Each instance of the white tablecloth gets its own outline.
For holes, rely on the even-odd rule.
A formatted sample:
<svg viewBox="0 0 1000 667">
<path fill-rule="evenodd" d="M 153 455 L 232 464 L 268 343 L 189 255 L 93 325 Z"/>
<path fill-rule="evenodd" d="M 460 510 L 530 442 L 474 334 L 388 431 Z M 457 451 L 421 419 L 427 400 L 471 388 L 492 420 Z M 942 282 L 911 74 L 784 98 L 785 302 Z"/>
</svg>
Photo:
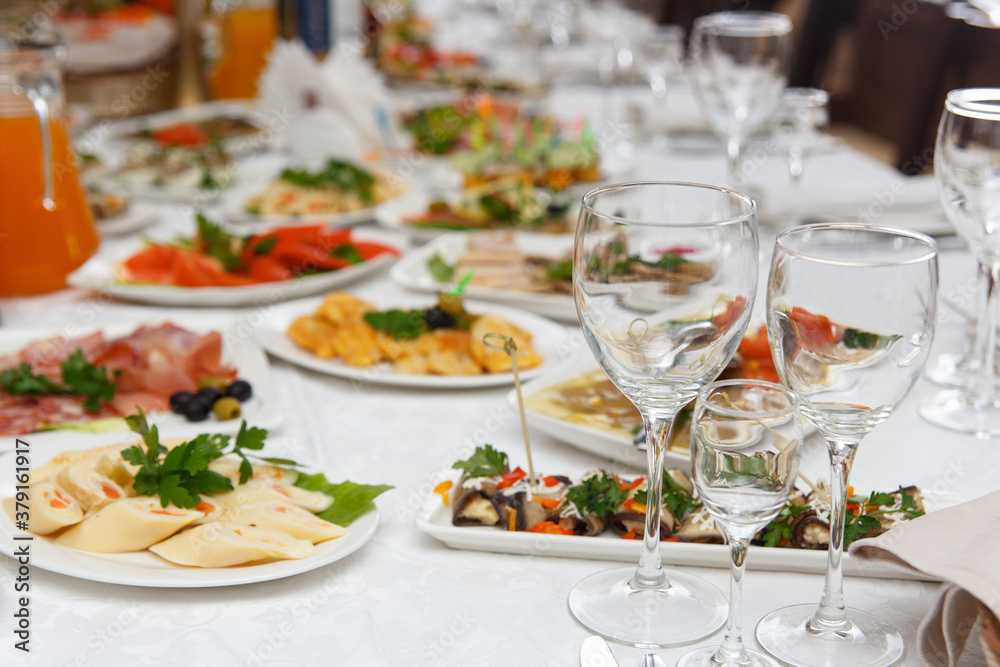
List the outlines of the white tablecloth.
<svg viewBox="0 0 1000 667">
<path fill-rule="evenodd" d="M 287 421 L 279 433 L 301 446 L 301 458 L 315 462 L 332 477 L 396 486 L 377 501 L 381 519 L 375 538 L 355 554 L 319 570 L 276 581 L 216 589 L 153 589 L 101 584 L 34 569 L 31 574 L 32 663 L 43 665 L 542 665 L 576 665 L 586 632 L 571 619 L 566 606 L 566 595 L 578 580 L 609 565 L 598 561 L 506 555 L 452 550 L 414 529 L 415 512 L 437 473 L 465 453 L 468 441 L 488 433 L 489 442 L 523 460 L 518 419 L 505 400 L 506 388 L 471 391 L 426 391 L 360 386 L 274 361 L 271 367 Z M 917 416 L 916 405 L 936 388 L 922 380 L 889 421 L 875 430 L 861 446 L 852 482 L 859 488 L 894 488 L 901 483 L 977 497 L 999 487 L 1000 446 L 932 428 Z M 793 190 L 780 158 L 763 159 L 753 179 L 773 210 L 808 202 L 868 206 L 899 182 L 907 193 L 926 188 L 926 181 L 905 181 L 892 170 L 840 145 L 808 159 L 803 183 Z M 67 290 L 35 298 L 0 300 L 2 327 L 41 326 L 171 317 L 183 324 L 185 312 L 111 302 L 83 291 Z M 901 630 L 907 643 L 906 665 L 921 665 L 914 647 L 916 628 L 938 589 L 938 584 L 848 577 L 845 585 L 848 604 L 873 612 Z M 823 581 L 820 575 L 750 571 L 745 581 L 744 629 L 748 644 L 754 645 L 753 627 L 764 614 L 782 605 L 818 601 Z M 722 151 L 670 152 L 637 140 L 635 178 L 718 181 L 724 168 Z M 533 437 L 537 469 L 578 472 L 601 463 L 600 459 L 537 433 Z M 28 656 L 14 650 L 11 619 L 16 562 L 0 557 L 0 616 L 5 619 L 0 664 L 23 664 Z M 968 292 L 975 264 L 964 250 L 942 251 L 942 294 L 960 298 Z M 594 90 L 558 90 L 552 105 L 562 113 L 595 113 L 600 106 Z M 935 353 L 960 348 L 964 328 L 960 319 L 943 307 Z M 363 296 L 393 297 L 404 293 L 384 272 L 351 289 Z M 183 209 L 166 204 L 157 231 L 190 232 L 190 219 Z M 783 222 L 774 216 L 762 226 L 762 264 L 766 272 L 774 230 Z M 827 466 L 822 448 L 814 448 L 805 468 L 822 477 Z M 728 591 L 728 571 L 704 568 L 697 572 Z M 614 652 L 623 665 L 638 665 L 642 652 L 615 646 Z M 686 650 L 657 651 L 669 666 Z M 113 252 L 122 241 L 108 239 L 101 252 Z M 702 643 L 718 643 L 719 633 Z M 977 664 L 974 651 L 966 664 Z"/>
</svg>

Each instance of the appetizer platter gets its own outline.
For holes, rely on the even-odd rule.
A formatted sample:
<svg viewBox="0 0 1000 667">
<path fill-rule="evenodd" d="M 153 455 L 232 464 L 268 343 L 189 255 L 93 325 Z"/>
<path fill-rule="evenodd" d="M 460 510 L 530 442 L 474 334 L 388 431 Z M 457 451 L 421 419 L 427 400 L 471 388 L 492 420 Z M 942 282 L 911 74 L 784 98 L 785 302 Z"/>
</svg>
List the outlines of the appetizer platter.
<svg viewBox="0 0 1000 667">
<path fill-rule="evenodd" d="M 380 169 L 334 159 L 330 159 L 322 167 L 315 169 L 288 167 L 266 181 L 233 191 L 223 206 L 227 220 L 232 225 L 254 231 L 286 225 L 322 222 L 334 226 L 344 226 L 372 219 L 375 211 L 386 202 L 398 197 L 406 190 L 402 180 Z"/>
<path fill-rule="evenodd" d="M 150 243 L 137 242 L 122 245 L 114 256 L 96 255 L 66 279 L 71 286 L 94 290 L 119 299 L 156 305 L 217 307 L 270 303 L 311 295 L 348 284 L 379 270 L 394 261 L 403 252 L 398 244 L 386 235 L 371 231 L 329 230 L 320 224 L 288 227 L 245 236 L 231 233 L 198 214 L 196 234 L 190 237 L 161 239 Z"/>
<path fill-rule="evenodd" d="M 207 423 L 220 432 L 236 429 L 242 416 L 265 428 L 276 428 L 285 421 L 273 385 L 266 356 L 258 346 L 234 334 L 239 323 L 230 316 L 199 314 L 184 316 L 183 326 L 172 322 L 119 324 L 100 327 L 68 325 L 63 329 L 2 329 L 0 340 L 0 450 L 15 447 L 15 437 L 27 437 L 32 444 L 58 437 L 61 430 L 101 432 L 121 432 L 127 430 L 122 417 L 135 411 L 137 405 L 149 411 L 149 418 L 165 437 L 181 437 L 204 430 Z M 178 406 L 173 394 L 181 391 L 194 394 L 202 393 L 206 408 L 192 420 Z M 215 415 L 215 401 L 227 394 L 238 402 L 226 401 Z M 238 382 L 242 384 L 231 394 L 228 389 Z"/>
<path fill-rule="evenodd" d="M 0 467 L 6 475 L 0 486 L 0 515 L 0 551 L 14 557 L 15 538 L 33 534 L 30 562 L 36 567 L 83 579 L 125 585 L 179 588 L 226 586 L 273 580 L 316 569 L 348 556 L 372 539 L 379 520 L 372 499 L 391 487 L 329 481 L 322 473 L 282 457 L 281 440 L 265 439 L 268 431 L 243 424 L 235 436 L 205 433 L 185 442 L 161 440 L 139 414 L 128 418 L 135 433 L 82 449 L 80 441 L 63 432 L 60 439 L 30 444 L 31 472 L 17 474 L 18 452 L 0 454 Z M 28 490 L 14 487 L 23 480 Z"/>
<path fill-rule="evenodd" d="M 433 155 L 445 155 L 471 148 L 475 145 L 512 134 L 516 124 L 524 121 L 520 105 L 516 100 L 495 97 L 488 93 L 464 94 L 457 99 L 442 103 L 412 109 L 402 113 L 400 124 L 411 140 L 414 148 L 421 152 Z M 554 121 L 547 117 L 544 121 L 550 124 Z"/>
<path fill-rule="evenodd" d="M 545 188 L 536 188 L 517 179 L 508 179 L 463 191 L 415 192 L 383 206 L 375 212 L 375 220 L 388 228 L 404 230 L 417 240 L 430 240 L 450 231 L 480 232 L 488 230 L 525 231 L 550 234 L 572 233 L 575 229 L 581 193 L 574 189 L 563 192 L 554 192 Z"/>
<path fill-rule="evenodd" d="M 477 448 L 473 456 L 436 476 L 434 489 L 426 496 L 416 519 L 417 528 L 453 548 L 514 554 L 629 561 L 637 560 L 642 544 L 647 483 L 644 477 L 620 476 L 605 470 L 591 470 L 575 477 L 540 474 L 529 499 L 527 474 L 519 467 L 511 471 L 505 454 L 488 446 Z M 828 492 L 822 486 L 795 494 L 775 520 L 759 533 L 748 565 L 755 569 L 791 572 L 823 573 L 826 567 L 829 505 Z M 698 500 L 687 471 L 670 468 L 664 472 L 660 551 L 665 564 L 694 566 L 730 567 L 730 557 L 722 532 Z M 850 539 L 879 534 L 897 524 L 962 501 L 951 494 L 925 493 L 913 486 L 878 492 L 851 495 L 847 531 Z M 926 580 L 928 575 L 880 564 L 858 564 L 845 553 L 844 570 L 849 575 Z"/>
<path fill-rule="evenodd" d="M 235 171 L 230 154 L 220 143 L 187 144 L 162 144 L 156 141 L 141 141 L 133 144 L 120 156 L 120 160 L 105 173 L 95 178 L 93 182 L 105 189 L 124 192 L 137 197 L 178 201 L 211 201 L 219 197 L 222 191 L 233 183 Z"/>
<path fill-rule="evenodd" d="M 278 305 L 256 333 L 260 345 L 275 357 L 312 370 L 357 382 L 411 387 L 453 389 L 511 385 L 514 381 L 509 355 L 484 343 L 482 339 L 486 333 L 511 336 L 517 343 L 520 353 L 518 363 L 521 379 L 531 378 L 560 359 L 568 332 L 561 326 L 531 313 L 478 302 L 464 302 L 457 297 L 443 295 L 435 299 L 375 300 L 368 302 L 341 291 L 326 296 Z"/>
<path fill-rule="evenodd" d="M 510 232 L 455 232 L 442 235 L 404 256 L 390 271 L 391 277 L 403 287 L 419 292 L 436 292 L 446 288 L 472 271 L 472 276 L 464 293 L 471 297 L 505 304 L 544 315 L 562 321 L 577 323 L 576 307 L 572 295 L 571 256 L 574 238 L 567 234 L 548 234 L 525 231 Z"/>
<path fill-rule="evenodd" d="M 197 139 L 199 143 L 210 140 L 218 141 L 233 151 L 248 146 L 263 146 L 267 144 L 268 134 L 263 131 L 269 127 L 267 115 L 247 104 L 221 101 L 210 101 L 199 104 L 126 119 L 115 124 L 109 139 L 129 143 L 144 142 L 157 139 L 175 139 L 189 142 Z"/>
<path fill-rule="evenodd" d="M 522 386 L 525 406 L 525 417 L 530 427 L 566 443 L 631 468 L 646 469 L 647 461 L 644 439 L 637 443 L 636 436 L 641 435 L 642 421 L 639 413 L 611 382 L 590 353 L 586 350 Z M 733 360 L 719 378 L 742 378 L 779 382 L 771 357 L 765 326 L 750 329 L 744 337 Z M 666 465 L 690 466 L 689 430 L 686 426 L 690 410 L 681 410 L 670 444 L 664 453 Z M 517 392 L 511 391 L 507 398 L 510 405 L 517 406 Z"/>
</svg>

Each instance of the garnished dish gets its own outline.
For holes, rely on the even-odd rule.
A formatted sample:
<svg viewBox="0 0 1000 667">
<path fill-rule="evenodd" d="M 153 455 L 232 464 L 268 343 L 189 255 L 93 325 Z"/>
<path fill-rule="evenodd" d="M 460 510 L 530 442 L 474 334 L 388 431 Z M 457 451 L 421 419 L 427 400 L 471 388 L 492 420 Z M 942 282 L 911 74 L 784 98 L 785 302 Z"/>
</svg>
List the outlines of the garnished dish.
<svg viewBox="0 0 1000 667">
<path fill-rule="evenodd" d="M 154 222 L 161 213 L 153 202 L 138 202 L 128 195 L 103 189 L 91 183 L 86 190 L 87 200 L 99 232 L 103 236 L 119 235 L 136 231 Z"/>
<path fill-rule="evenodd" d="M 234 178 L 229 156 L 218 142 L 195 144 L 163 144 L 153 141 L 135 143 L 125 154 L 121 163 L 110 175 L 114 182 L 137 193 L 158 193 L 181 196 L 192 195 L 198 192 L 213 192 L 229 186 Z"/>
<path fill-rule="evenodd" d="M 123 580 L 120 573 L 103 580 L 144 585 L 221 585 L 275 577 L 274 570 L 213 577 L 212 570 L 242 566 L 252 568 L 281 561 L 315 559 L 319 562 L 291 570 L 276 568 L 277 577 L 321 565 L 345 550 L 329 542 L 351 541 L 352 523 L 365 524 L 363 534 L 374 530 L 374 498 L 392 487 L 349 482 L 331 483 L 322 473 L 306 474 L 302 465 L 289 459 L 262 455 L 268 431 L 242 423 L 236 436 L 204 433 L 185 441 L 163 442 L 141 413 L 125 418 L 139 439 L 85 450 L 65 451 L 16 478 L 23 488 L 1 502 L 10 523 L 4 527 L 8 533 L 16 526 L 36 535 L 32 564 L 56 570 L 57 554 L 80 553 L 71 568 L 94 562 L 83 555 L 94 552 L 122 569 L 149 567 L 150 582 Z M 170 584 L 157 583 L 156 568 L 182 571 Z M 189 569 L 205 571 L 189 576 L 182 573 Z M 81 576 L 79 570 L 65 573 Z"/>
<path fill-rule="evenodd" d="M 550 190 L 535 187 L 519 179 L 508 179 L 485 184 L 451 196 L 442 196 L 432 199 L 422 213 L 402 216 L 403 228 L 468 231 L 479 230 L 515 229 L 543 232 L 572 232 L 576 223 L 575 198 L 567 194 L 555 193 Z"/>
<path fill-rule="evenodd" d="M 573 478 L 564 474 L 538 475 L 530 489 L 528 475 L 520 466 L 511 470 L 507 455 L 487 445 L 477 448 L 471 457 L 457 462 L 426 499 L 418 520 L 418 527 L 454 547 L 563 556 L 633 559 L 643 537 L 648 483 L 645 477 L 626 477 L 599 468 Z M 665 562 L 729 567 L 724 535 L 702 504 L 686 471 L 668 468 L 662 478 L 661 538 L 666 544 L 662 552 Z M 829 491 L 821 485 L 794 494 L 779 515 L 753 538 L 755 543 L 780 553 L 760 557 L 757 567 L 803 571 L 823 571 L 825 554 L 829 533 Z M 925 513 L 925 495 L 913 486 L 865 495 L 852 493 L 848 514 L 847 542 L 877 535 Z M 550 541 L 538 542 L 531 534 L 545 534 Z M 883 568 L 876 572 L 862 572 L 868 576 L 886 576 Z M 784 556 L 787 551 L 801 555 Z"/>
<path fill-rule="evenodd" d="M 523 311 L 460 299 L 451 295 L 440 295 L 433 301 L 427 298 L 364 299 L 346 292 L 334 292 L 321 297 L 275 306 L 256 332 L 258 342 L 269 354 L 305 368 L 359 383 L 410 387 L 452 389 L 512 385 L 514 381 L 510 357 L 503 349 L 502 335 L 511 337 L 518 347 L 518 370 L 523 381 L 535 375 L 565 356 L 567 329 L 544 318 Z M 493 334 L 486 344 L 485 334 Z"/>
<path fill-rule="evenodd" d="M 589 122 L 584 122 L 576 133 L 537 119 L 527 120 L 528 128 L 509 136 L 490 141 L 475 142 L 470 149 L 453 153 L 451 157 L 452 164 L 464 175 L 466 187 L 473 187 L 496 180 L 514 178 L 540 187 L 561 190 L 575 184 L 596 182 L 604 178 Z"/>
<path fill-rule="evenodd" d="M 552 436 L 586 450 L 613 457 L 623 463 L 640 467 L 646 467 L 646 452 L 634 445 L 637 435 L 644 447 L 642 420 L 638 410 L 621 393 L 602 370 L 588 358 L 585 362 L 562 368 L 548 376 L 541 377 L 524 386 L 525 412 L 530 425 Z M 718 379 L 755 379 L 779 382 L 768 344 L 766 326 L 762 326 L 745 334 L 731 362 Z M 669 464 L 682 465 L 689 461 L 691 406 L 680 411 L 666 455 Z"/>
<path fill-rule="evenodd" d="M 295 168 L 287 168 L 262 191 L 251 196 L 244 202 L 242 212 L 252 218 L 264 221 L 323 218 L 368 210 L 402 193 L 403 187 L 399 181 L 380 171 L 365 168 L 349 162 L 331 159 L 321 168 L 314 170 Z"/>
<path fill-rule="evenodd" d="M 403 115 L 401 125 L 413 138 L 415 148 L 425 153 L 443 155 L 483 145 L 487 142 L 513 135 L 515 126 L 526 122 L 517 103 L 495 98 L 486 92 L 473 95 L 467 95 L 453 103 L 421 108 Z M 546 118 L 545 122 L 552 124 L 553 120 Z"/>
<path fill-rule="evenodd" d="M 463 51 L 449 51 L 436 48 L 433 44 L 433 26 L 430 21 L 409 11 L 400 16 L 397 8 L 393 20 L 378 24 L 379 30 L 368 43 L 369 52 L 378 68 L 392 79 L 421 81 L 455 85 L 470 85 L 480 81 L 483 74 L 477 55 Z"/>
<path fill-rule="evenodd" d="M 433 307 L 409 310 L 395 309 L 380 311 L 373 305 L 345 292 L 335 292 L 327 295 L 315 313 L 296 318 L 288 328 L 288 336 L 296 345 L 323 358 L 336 358 L 352 367 L 365 368 L 388 361 L 396 373 L 414 375 L 439 375 L 458 376 L 511 372 L 511 357 L 502 350 L 490 347 L 482 340 L 487 333 L 512 337 L 521 355 L 518 359 L 518 368 L 531 369 L 540 365 L 543 359 L 533 347 L 532 334 L 493 314 L 475 315 L 467 312 L 460 297 L 442 294 Z"/>
<path fill-rule="evenodd" d="M 0 436 L 20 435 L 58 427 L 81 426 L 100 420 L 115 420 L 135 412 L 137 406 L 148 412 L 171 412 L 171 396 L 177 392 L 197 393 L 211 390 L 221 395 L 235 385 L 237 406 L 225 402 L 215 414 L 217 419 L 230 419 L 240 416 L 242 402 L 250 398 L 249 382 L 238 382 L 238 368 L 223 360 L 223 336 L 217 331 L 199 334 L 168 322 L 157 326 L 141 326 L 122 336 L 110 336 L 100 331 L 81 337 L 56 336 L 37 340 L 0 358 Z M 203 414 L 190 413 L 197 420 L 206 419 L 216 403 L 206 399 L 207 407 Z"/>
<path fill-rule="evenodd" d="M 340 270 L 383 256 L 396 257 L 399 251 L 390 246 L 354 239 L 350 229 L 331 231 L 320 225 L 281 228 L 265 233 L 247 236 L 240 236 L 229 233 L 199 213 L 197 219 L 197 233 L 194 237 L 177 239 L 172 244 L 153 244 L 122 262 L 118 268 L 118 277 L 122 283 L 149 283 L 189 288 L 234 287 L 291 280 L 312 275 Z"/>
<path fill-rule="evenodd" d="M 234 138 L 255 135 L 260 132 L 260 127 L 246 118 L 234 115 L 216 115 L 197 120 L 183 121 L 157 127 L 147 125 L 123 135 L 135 139 L 151 140 L 164 145 L 200 145 L 213 141 L 223 141 Z"/>
<path fill-rule="evenodd" d="M 263 130 L 269 125 L 266 115 L 249 105 L 227 101 L 211 101 L 199 104 L 146 115 L 132 117 L 116 123 L 111 133 L 111 138 L 136 143 L 156 142 L 162 145 L 183 145 L 196 146 L 214 142 L 233 149 L 248 145 L 263 146 L 267 138 Z"/>
</svg>

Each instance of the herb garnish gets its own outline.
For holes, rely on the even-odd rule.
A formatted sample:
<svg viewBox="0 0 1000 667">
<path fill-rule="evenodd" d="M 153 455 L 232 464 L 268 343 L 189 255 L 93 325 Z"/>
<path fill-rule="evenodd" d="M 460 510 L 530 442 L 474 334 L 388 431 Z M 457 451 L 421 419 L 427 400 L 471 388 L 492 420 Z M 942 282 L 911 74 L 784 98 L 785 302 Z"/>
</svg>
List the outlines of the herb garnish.
<svg viewBox="0 0 1000 667">
<path fill-rule="evenodd" d="M 56 394 L 78 395 L 85 397 L 83 407 L 90 412 L 97 412 L 102 402 L 107 402 L 114 398 L 117 387 L 117 378 L 121 371 L 115 371 L 110 378 L 106 366 L 94 366 L 84 358 L 82 350 L 78 348 L 62 363 L 62 384 L 44 375 L 34 373 L 30 365 L 26 363 L 0 372 L 0 389 L 13 396 L 38 396 Z"/>
<path fill-rule="evenodd" d="M 439 253 L 434 253 L 427 261 L 427 267 L 429 272 L 434 279 L 439 282 L 449 282 L 453 278 L 454 272 L 454 266 L 447 263 Z"/>
<path fill-rule="evenodd" d="M 369 203 L 373 201 L 373 188 L 375 180 L 371 173 L 347 162 L 331 159 L 323 169 L 313 172 L 305 170 L 287 168 L 280 174 L 280 179 L 302 187 L 315 189 L 332 186 L 342 191 L 356 193 L 362 202 Z"/>
<path fill-rule="evenodd" d="M 881 335 L 852 328 L 845 328 L 842 341 L 845 347 L 857 349 L 874 350 L 881 346 L 883 339 L 887 339 L 890 343 L 902 337 L 897 335 L 883 337 Z"/>
<path fill-rule="evenodd" d="M 791 541 L 793 537 L 793 531 L 791 527 L 791 522 L 796 517 L 810 509 L 809 505 L 802 505 L 791 502 L 787 502 L 772 521 L 763 529 L 763 542 L 765 546 L 772 547 L 777 547 L 781 545 L 782 541 Z"/>
<path fill-rule="evenodd" d="M 197 239 L 201 246 L 203 253 L 218 260 L 226 270 L 230 272 L 234 271 L 242 266 L 240 254 L 246 239 L 228 233 L 199 212 L 196 216 L 198 230 Z"/>
<path fill-rule="evenodd" d="M 904 513 L 909 520 L 921 516 L 926 513 L 917 507 L 915 498 L 901 487 L 894 493 L 874 492 L 867 498 L 858 503 L 861 510 L 857 513 L 847 510 L 844 535 L 844 547 L 869 533 L 880 528 L 881 524 L 877 517 L 886 514 Z M 891 509 L 875 509 L 879 507 L 887 507 Z M 894 507 L 898 501 L 900 507 Z"/>
<path fill-rule="evenodd" d="M 424 318 L 426 311 L 422 310 L 405 311 L 396 309 L 378 312 L 374 311 L 365 313 L 363 318 L 373 329 L 387 334 L 397 339 L 415 339 L 428 329 Z"/>
<path fill-rule="evenodd" d="M 327 509 L 317 514 L 318 518 L 343 526 L 348 525 L 371 508 L 372 502 L 376 497 L 393 488 L 389 485 L 363 485 L 348 481 L 337 483 L 330 483 L 322 473 L 316 474 L 300 474 L 294 485 L 307 490 L 321 492 L 334 498 L 335 502 Z"/>
<path fill-rule="evenodd" d="M 364 260 L 357 248 L 351 242 L 345 242 L 329 251 L 329 255 L 342 259 L 352 264 L 358 264 L 363 262 Z"/>
<path fill-rule="evenodd" d="M 594 475 L 571 487 L 567 493 L 567 501 L 573 503 L 581 516 L 590 513 L 605 517 L 615 512 L 627 498 L 628 492 L 620 487 L 617 477 L 610 475 L 603 471 L 599 474 Z"/>
<path fill-rule="evenodd" d="M 679 521 L 683 521 L 688 516 L 701 509 L 702 505 L 701 501 L 694 498 L 691 492 L 666 471 L 663 472 L 663 484 L 661 501 Z M 647 504 L 648 496 L 647 490 L 641 490 L 636 492 L 634 500 L 641 504 Z"/>
<path fill-rule="evenodd" d="M 572 281 L 573 258 L 571 257 L 561 261 L 547 263 L 545 267 L 547 273 L 550 279 L 557 281 Z"/>
<path fill-rule="evenodd" d="M 470 458 L 464 461 L 458 461 L 451 467 L 464 470 L 466 475 L 471 478 L 504 475 L 507 471 L 507 454 L 494 449 L 489 443 L 482 447 L 478 447 Z"/>
</svg>

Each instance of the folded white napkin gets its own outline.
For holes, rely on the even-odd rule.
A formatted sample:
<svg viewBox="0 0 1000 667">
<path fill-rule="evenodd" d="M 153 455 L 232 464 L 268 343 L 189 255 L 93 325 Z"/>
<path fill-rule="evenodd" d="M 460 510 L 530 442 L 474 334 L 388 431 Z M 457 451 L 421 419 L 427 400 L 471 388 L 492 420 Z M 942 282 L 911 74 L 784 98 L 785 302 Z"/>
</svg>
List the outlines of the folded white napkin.
<svg viewBox="0 0 1000 667">
<path fill-rule="evenodd" d="M 267 64 L 258 82 L 258 105 L 262 111 L 290 120 L 279 129 L 278 144 L 308 162 L 331 157 L 360 160 L 368 150 L 385 148 L 385 137 L 391 136 L 385 112 L 388 96 L 381 75 L 360 57 L 336 52 L 319 63 L 311 52 L 298 40 L 277 42 L 269 55 Z"/>
<path fill-rule="evenodd" d="M 898 526 L 878 537 L 857 541 L 850 545 L 849 552 L 852 558 L 861 562 L 880 562 L 918 571 L 937 577 L 946 582 L 935 605 L 922 622 L 918 636 L 919 649 L 924 660 L 930 665 L 951 667 L 957 664 L 970 634 L 977 624 L 977 599 L 996 615 L 1000 616 L 1000 570 L 997 566 L 1000 544 L 1000 492 L 994 492 L 979 499 L 934 512 Z"/>
</svg>

